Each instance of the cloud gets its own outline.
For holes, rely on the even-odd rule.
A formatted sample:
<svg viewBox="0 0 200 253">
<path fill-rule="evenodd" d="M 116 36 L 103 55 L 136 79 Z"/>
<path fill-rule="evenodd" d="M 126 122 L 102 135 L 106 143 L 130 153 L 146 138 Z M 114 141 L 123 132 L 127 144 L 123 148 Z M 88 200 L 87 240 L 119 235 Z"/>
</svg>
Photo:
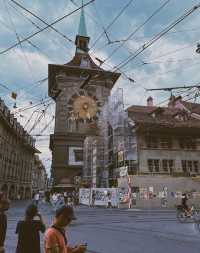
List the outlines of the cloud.
<svg viewBox="0 0 200 253">
<path fill-rule="evenodd" d="M 176 85 L 191 84 L 200 80 L 199 66 L 200 56 L 195 53 L 195 46 L 200 37 L 200 29 L 195 31 L 188 31 L 168 34 L 123 68 L 127 75 L 134 79 L 135 84 L 121 77 L 114 88 L 123 87 L 125 102 L 125 107 L 134 104 L 146 104 L 146 98 L 151 94 L 154 98 L 156 104 L 162 101 L 171 95 L 167 92 L 146 92 L 144 88 L 155 88 L 166 87 Z M 17 90 L 18 94 L 17 104 L 18 108 L 27 107 L 32 100 L 35 103 L 47 94 L 47 82 L 41 85 L 31 85 L 36 81 L 48 76 L 48 63 L 62 64 L 68 62 L 74 54 L 75 46 L 60 36 L 49 29 L 30 40 L 42 50 L 38 51 L 27 43 L 22 43 L 23 53 L 20 47 L 5 54 L 0 56 L 0 82 L 4 83 L 9 86 L 10 90 L 9 92 L 4 91 L 6 103 L 12 107 L 14 102 L 10 97 L 11 90 Z M 111 57 L 107 63 L 112 66 L 103 65 L 105 69 L 110 70 L 133 52 L 137 50 L 144 42 L 149 41 L 151 37 L 164 28 L 187 9 L 191 8 L 196 2 L 195 0 L 188 1 L 183 0 L 180 5 L 179 1 L 171 1 L 161 13 L 153 18 L 148 24 L 143 27 L 118 52 Z M 118 40 L 126 38 L 161 4 L 160 0 L 135 1 L 111 27 L 108 32 L 108 34 L 111 40 Z M 125 3 L 120 1 L 109 0 L 111 1 L 98 1 L 95 3 L 97 12 L 92 4 L 86 8 L 86 20 L 88 28 L 88 33 L 91 38 L 90 45 L 92 45 L 96 39 L 103 31 L 103 26 L 106 27 L 120 11 Z M 37 14 L 48 22 L 51 22 L 76 8 L 69 0 L 49 1 L 30 1 L 26 0 L 21 2 L 26 7 Z M 18 33 L 22 38 L 38 30 L 25 18 L 27 17 L 42 27 L 45 27 L 42 23 L 23 12 L 24 16 L 16 12 L 12 7 L 8 6 L 12 18 Z M 57 25 L 55 27 L 69 37 L 75 40 L 78 27 L 80 11 L 64 20 Z M 105 46 L 108 41 L 104 34 L 93 49 L 93 60 L 96 56 L 101 59 L 106 59 L 119 44 L 115 43 Z M 49 138 L 44 136 L 37 138 L 37 146 L 42 152 L 41 157 L 49 171 L 51 164 L 51 153 L 48 148 L 49 144 Z M 0 32 L 0 50 L 3 50 L 16 41 L 15 33 L 3 27 Z M 173 30 L 173 32 L 198 27 L 200 20 L 198 13 L 196 12 Z M 32 133 L 35 134 L 39 133 L 51 119 L 54 109 L 54 104 L 47 111 L 45 118 L 36 127 Z M 3 21 L 13 30 L 12 26 L 5 8 L 0 9 L 0 20 Z M 21 124 L 26 125 L 28 119 L 35 109 L 23 111 L 23 118 L 18 115 Z M 31 122 L 26 126 L 29 131 L 45 107 L 41 107 L 39 111 L 34 114 Z M 52 122 L 51 127 L 45 130 L 44 135 L 53 132 L 54 123 Z M 81 1 L 77 0 L 76 3 L 80 5 Z M 150 64 L 141 64 L 145 62 Z M 1 0 L 0 4 L 5 1 Z"/>
</svg>

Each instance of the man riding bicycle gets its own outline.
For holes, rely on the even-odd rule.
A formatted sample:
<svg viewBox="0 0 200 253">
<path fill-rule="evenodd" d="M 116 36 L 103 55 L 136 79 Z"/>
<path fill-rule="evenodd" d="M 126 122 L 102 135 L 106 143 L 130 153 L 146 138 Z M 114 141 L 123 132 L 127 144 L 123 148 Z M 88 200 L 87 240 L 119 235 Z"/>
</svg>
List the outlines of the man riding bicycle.
<svg viewBox="0 0 200 253">
<path fill-rule="evenodd" d="M 187 215 L 187 216 L 191 216 L 191 209 L 187 204 L 188 199 L 188 195 L 185 193 L 183 194 L 182 195 L 182 206 L 184 209 Z"/>
</svg>

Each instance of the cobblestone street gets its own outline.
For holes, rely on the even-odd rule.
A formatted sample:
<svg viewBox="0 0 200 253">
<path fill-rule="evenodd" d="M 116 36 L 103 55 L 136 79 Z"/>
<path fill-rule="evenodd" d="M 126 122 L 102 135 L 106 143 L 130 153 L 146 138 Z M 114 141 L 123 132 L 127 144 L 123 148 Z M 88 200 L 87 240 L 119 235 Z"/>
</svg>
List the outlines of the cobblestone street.
<svg viewBox="0 0 200 253">
<path fill-rule="evenodd" d="M 118 252 L 131 253 L 163 253 L 167 252 L 178 253 L 200 253 L 200 234 L 196 231 L 192 222 L 181 224 L 176 220 L 175 212 L 173 211 L 154 210 L 150 211 L 134 210 L 129 211 L 116 209 L 110 210 L 99 208 L 90 209 L 87 207 L 82 206 L 75 209 L 76 215 L 78 219 L 69 227 L 69 238 L 71 243 L 88 242 L 88 252 L 101 253 L 114 253 Z M 6 253 L 14 253 L 15 251 L 17 236 L 16 238 L 15 231 L 17 221 L 23 218 L 24 209 L 28 203 L 23 202 L 12 203 L 12 206 L 8 213 L 8 227 L 6 245 Z M 45 204 L 40 204 L 40 211 L 48 225 L 50 225 L 53 217 L 53 212 L 51 208 Z M 41 237 L 41 243 L 43 240 Z"/>
</svg>

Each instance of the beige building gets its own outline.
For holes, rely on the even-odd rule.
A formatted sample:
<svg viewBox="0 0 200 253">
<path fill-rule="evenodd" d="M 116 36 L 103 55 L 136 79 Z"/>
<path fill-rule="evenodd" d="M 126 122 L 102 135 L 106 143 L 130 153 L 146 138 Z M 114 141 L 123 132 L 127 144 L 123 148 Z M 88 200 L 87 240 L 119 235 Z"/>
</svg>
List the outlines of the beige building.
<svg viewBox="0 0 200 253">
<path fill-rule="evenodd" d="M 35 147 L 35 141 L 23 128 L 17 121 L 4 103 L 4 101 L 0 99 L 0 191 L 2 191 L 9 196 L 10 199 L 14 199 L 18 198 L 23 199 L 30 198 L 32 190 L 32 182 L 31 184 L 32 176 L 32 172 L 34 161 L 34 154 L 39 152 Z"/>
<path fill-rule="evenodd" d="M 185 192 L 189 192 L 193 198 L 192 200 L 195 204 L 199 204 L 200 188 L 200 183 L 199 179 L 200 171 L 200 104 L 183 101 L 181 97 L 171 97 L 167 107 L 159 107 L 153 106 L 153 99 L 150 97 L 147 102 L 147 106 L 132 106 L 127 109 L 130 126 L 132 134 L 135 140 L 135 148 L 131 151 L 134 152 L 136 168 L 132 173 L 128 173 L 131 184 L 132 191 L 136 199 L 135 202 L 137 207 L 153 207 L 165 206 L 172 207 L 181 201 L 181 194 Z M 118 187 L 128 189 L 128 175 L 122 173 L 122 177 L 118 177 Z"/>
<path fill-rule="evenodd" d="M 43 191 L 47 190 L 48 183 L 48 179 L 46 171 L 44 166 L 41 160 L 40 160 L 38 155 L 35 155 L 34 160 L 34 164 L 32 172 L 32 190 L 33 194 L 39 191 Z"/>
</svg>

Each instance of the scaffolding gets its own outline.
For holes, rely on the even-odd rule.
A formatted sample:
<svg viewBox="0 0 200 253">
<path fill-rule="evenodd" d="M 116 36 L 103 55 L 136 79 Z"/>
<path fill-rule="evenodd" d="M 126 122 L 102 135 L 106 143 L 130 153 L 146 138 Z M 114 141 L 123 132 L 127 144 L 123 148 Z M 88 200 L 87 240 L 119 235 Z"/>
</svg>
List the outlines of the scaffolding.
<svg viewBox="0 0 200 253">
<path fill-rule="evenodd" d="M 133 163 L 136 163 L 137 158 L 136 157 L 136 140 L 134 134 L 130 125 L 130 120 L 126 111 L 124 107 L 123 90 L 122 88 L 118 88 L 109 98 L 102 108 L 99 118 L 97 123 L 99 131 L 99 136 L 88 136 L 85 141 L 84 148 L 84 175 L 91 181 L 95 174 L 98 179 L 100 187 L 109 187 L 109 180 L 115 180 L 119 177 L 120 169 L 121 168 L 126 166 L 128 168 L 133 167 Z M 96 148 L 96 158 L 94 158 L 93 151 Z M 96 164 L 94 167 L 94 161 L 95 160 Z M 98 168 L 98 174 L 97 171 L 97 166 Z"/>
</svg>

